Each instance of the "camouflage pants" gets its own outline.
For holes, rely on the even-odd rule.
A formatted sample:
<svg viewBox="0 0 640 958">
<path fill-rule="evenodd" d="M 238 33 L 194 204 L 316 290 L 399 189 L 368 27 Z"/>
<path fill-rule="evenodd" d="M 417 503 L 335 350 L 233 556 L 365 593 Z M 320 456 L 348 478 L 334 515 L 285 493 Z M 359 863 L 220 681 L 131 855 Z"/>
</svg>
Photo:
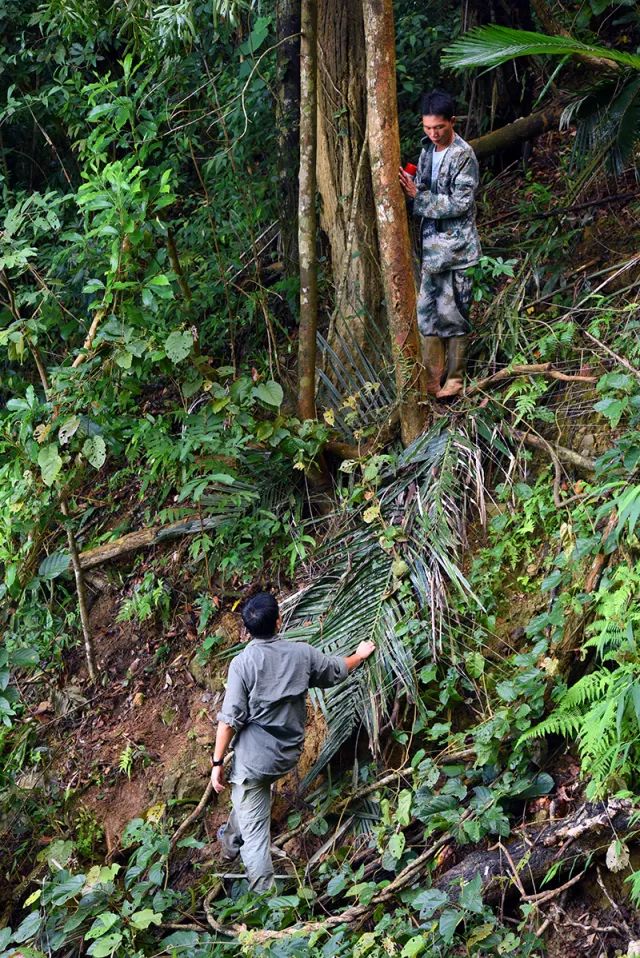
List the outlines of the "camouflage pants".
<svg viewBox="0 0 640 958">
<path fill-rule="evenodd" d="M 424 336 L 436 336 L 440 338 L 447 338 L 467 335 L 471 329 L 469 317 L 472 295 L 472 280 L 469 269 L 455 269 L 437 273 L 422 271 L 417 304 L 417 316 L 419 331 Z"/>
</svg>

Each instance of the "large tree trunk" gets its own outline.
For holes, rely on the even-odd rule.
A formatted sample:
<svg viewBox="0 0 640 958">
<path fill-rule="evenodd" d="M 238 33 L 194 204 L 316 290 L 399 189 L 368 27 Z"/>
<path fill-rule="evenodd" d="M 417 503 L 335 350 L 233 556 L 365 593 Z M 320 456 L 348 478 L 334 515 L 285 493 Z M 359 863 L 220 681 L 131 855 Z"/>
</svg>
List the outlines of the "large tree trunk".
<svg viewBox="0 0 640 958">
<path fill-rule="evenodd" d="M 298 183 L 296 173 L 299 166 L 300 65 L 300 0 L 276 0 L 276 22 L 278 46 L 277 59 L 280 86 L 276 106 L 276 119 L 278 130 L 278 169 L 281 248 L 285 273 L 289 277 L 297 277 L 299 268 L 298 257 Z"/>
<path fill-rule="evenodd" d="M 298 366 L 298 411 L 301 419 L 314 419 L 316 415 L 315 400 L 316 342 L 318 300 L 317 281 L 316 150 L 317 112 L 317 0 L 302 0 L 300 68 L 301 80 L 299 199 L 298 222 L 298 239 L 300 262 L 300 312 Z"/>
<path fill-rule="evenodd" d="M 366 65 L 362 3 L 342 0 L 326 0 L 320 5 L 318 31 L 319 51 L 318 98 L 318 188 L 321 198 L 321 225 L 329 243 L 331 268 L 335 291 L 333 319 L 329 337 L 330 343 L 339 355 L 343 355 L 340 340 L 355 341 L 369 357 L 380 361 L 379 330 L 384 328 L 383 294 L 378 258 L 375 209 L 367 151 L 366 120 Z"/>
<path fill-rule="evenodd" d="M 369 150 L 377 219 L 380 256 L 387 313 L 392 345 L 400 413 L 402 439 L 406 446 L 423 431 L 426 419 L 426 407 L 418 403 L 427 393 L 421 386 L 420 348 L 416 318 L 416 294 L 405 201 L 398 180 L 400 157 L 396 86 L 395 37 L 392 0 L 364 0 L 367 68 Z"/>
</svg>

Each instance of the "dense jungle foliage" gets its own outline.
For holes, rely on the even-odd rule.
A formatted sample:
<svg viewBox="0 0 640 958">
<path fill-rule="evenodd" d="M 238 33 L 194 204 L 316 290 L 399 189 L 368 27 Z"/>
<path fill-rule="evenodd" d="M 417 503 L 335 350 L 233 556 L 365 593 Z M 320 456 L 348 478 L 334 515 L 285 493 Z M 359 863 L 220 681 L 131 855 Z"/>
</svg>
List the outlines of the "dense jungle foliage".
<svg viewBox="0 0 640 958">
<path fill-rule="evenodd" d="M 465 396 L 448 406 L 424 399 L 425 431 L 408 445 L 398 439 L 397 366 L 381 295 L 352 282 L 376 219 L 366 149 L 367 121 L 351 94 L 359 60 L 341 30 L 363 31 L 360 4 L 320 1 L 319 67 L 321 123 L 334 134 L 319 177 L 317 418 L 301 418 L 297 403 L 300 287 L 295 235 L 299 150 L 291 144 L 291 70 L 298 70 L 299 4 L 285 0 L 127 0 L 0 0 L 3 29 L 0 117 L 0 834 L 0 958 L 207 956 L 590 956 L 640 954 L 637 785 L 640 768 L 640 352 L 637 158 L 640 126 L 640 18 L 634 2 L 452 4 L 393 0 L 401 158 L 415 162 L 420 148 L 419 92 L 443 84 L 458 97 L 458 128 L 482 157 L 479 222 L 484 254 L 475 271 L 474 330 Z M 301 773 L 287 778 L 273 806 L 279 894 L 256 898 L 236 873 L 225 879 L 214 838 L 228 806 L 206 792 L 216 715 L 229 659 L 239 647 L 237 605 L 256 588 L 272 588 L 283 601 L 286 635 L 347 655 L 363 637 L 377 641 L 375 659 L 337 688 L 315 696 Z M 529 115 L 542 125 L 504 140 L 509 123 Z"/>
</svg>

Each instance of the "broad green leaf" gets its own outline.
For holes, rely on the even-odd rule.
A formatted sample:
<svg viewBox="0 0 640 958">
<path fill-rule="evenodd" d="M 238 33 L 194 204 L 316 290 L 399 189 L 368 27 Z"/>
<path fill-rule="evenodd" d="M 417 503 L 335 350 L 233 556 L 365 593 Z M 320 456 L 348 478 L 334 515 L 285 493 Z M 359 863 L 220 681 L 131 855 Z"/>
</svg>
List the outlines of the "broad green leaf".
<svg viewBox="0 0 640 958">
<path fill-rule="evenodd" d="M 462 912 L 456 909 L 448 909 L 442 913 L 439 923 L 439 931 L 443 939 L 447 944 L 451 942 L 454 936 L 456 928 L 463 916 Z"/>
<path fill-rule="evenodd" d="M 158 925 L 162 922 L 162 914 L 154 912 L 152 909 L 147 908 L 134 913 L 129 920 L 134 927 L 141 930 L 147 929 L 151 924 Z"/>
<path fill-rule="evenodd" d="M 48 896 L 50 902 L 54 905 L 59 906 L 76 897 L 84 886 L 86 877 L 83 873 L 79 875 L 73 875 L 53 888 Z"/>
<path fill-rule="evenodd" d="M 401 832 L 393 835 L 391 837 L 388 844 L 388 850 L 394 859 L 398 859 L 402 856 L 406 843 L 405 835 Z"/>
<path fill-rule="evenodd" d="M 40 467 L 43 481 L 48 486 L 52 485 L 62 469 L 62 460 L 58 452 L 57 445 L 50 444 L 40 449 L 38 456 L 38 463 Z"/>
<path fill-rule="evenodd" d="M 42 579 L 53 579 L 69 569 L 70 563 L 70 558 L 68 553 L 62 551 L 58 551 L 46 556 L 41 563 L 39 567 L 38 574 Z"/>
<path fill-rule="evenodd" d="M 60 428 L 58 434 L 59 441 L 61 445 L 65 445 L 78 429 L 81 422 L 80 416 L 74 416 L 65 422 Z"/>
<path fill-rule="evenodd" d="M 96 469 L 100 469 L 106 460 L 106 447 L 105 442 L 102 436 L 96 435 L 86 439 L 82 449 L 82 453 L 91 465 Z"/>
<path fill-rule="evenodd" d="M 438 908 L 442 907 L 448 900 L 447 893 L 439 889 L 431 888 L 418 893 L 411 903 L 413 908 L 419 911 L 421 919 L 426 920 L 431 918 Z"/>
<path fill-rule="evenodd" d="M 422 935 L 418 935 L 409 939 L 404 946 L 401 953 L 401 958 L 412 958 L 423 953 L 427 945 L 427 939 Z"/>
<path fill-rule="evenodd" d="M 21 923 L 13 935 L 12 941 L 16 943 L 22 943 L 34 938 L 38 933 L 44 919 L 38 910 L 30 913 Z"/>
<path fill-rule="evenodd" d="M 100 938 L 93 943 L 87 951 L 87 954 L 93 956 L 93 958 L 110 958 L 116 951 L 123 939 L 123 935 L 117 932 L 110 935 Z"/>
<path fill-rule="evenodd" d="M 479 914 L 483 911 L 482 896 L 482 882 L 481 875 L 477 874 L 470 882 L 466 882 L 462 887 L 459 902 L 461 907 L 469 911 Z"/>
<path fill-rule="evenodd" d="M 4 950 L 8 944 L 12 936 L 12 931 L 10 927 L 6 927 L 0 930 L 0 950 Z"/>
<path fill-rule="evenodd" d="M 408 826 L 411 821 L 411 815 L 412 793 L 406 789 L 401 791 L 398 797 L 398 803 L 396 813 L 396 821 L 402 826 Z"/>
<path fill-rule="evenodd" d="M 256 398 L 268 405 L 275 407 L 279 407 L 282 403 L 284 396 L 282 388 L 277 382 L 271 380 L 264 383 L 260 383 L 254 388 L 253 393 Z"/>
<path fill-rule="evenodd" d="M 189 931 L 176 931 L 160 941 L 160 947 L 169 953 L 173 953 L 170 950 L 178 948 L 195 949 L 198 944 L 199 936 L 197 932 Z"/>
<path fill-rule="evenodd" d="M 472 946 L 484 940 L 492 934 L 494 930 L 494 925 L 487 923 L 476 928 L 466 943 L 468 951 L 472 948 Z"/>
<path fill-rule="evenodd" d="M 274 896 L 268 900 L 268 906 L 273 909 L 281 909 L 289 907 L 297 907 L 300 903 L 300 898 L 296 895 L 282 895 L 280 896 Z"/>
<path fill-rule="evenodd" d="M 169 359 L 176 365 L 183 361 L 189 354 L 193 346 L 193 337 L 191 333 L 186 331 L 182 332 L 178 331 L 174 331 L 169 335 L 164 344 L 165 351 Z"/>
<path fill-rule="evenodd" d="M 376 932 L 366 932 L 360 936 L 353 950 L 353 958 L 363 958 L 375 947 L 378 936 Z"/>
<path fill-rule="evenodd" d="M 95 920 L 84 936 L 87 939 L 96 939 L 103 936 L 121 920 L 119 915 L 113 912 L 102 912 Z"/>
<path fill-rule="evenodd" d="M 339 872 L 330 879 L 327 885 L 327 893 L 331 896 L 335 896 L 341 893 L 347 886 L 347 881 L 344 875 Z"/>
</svg>

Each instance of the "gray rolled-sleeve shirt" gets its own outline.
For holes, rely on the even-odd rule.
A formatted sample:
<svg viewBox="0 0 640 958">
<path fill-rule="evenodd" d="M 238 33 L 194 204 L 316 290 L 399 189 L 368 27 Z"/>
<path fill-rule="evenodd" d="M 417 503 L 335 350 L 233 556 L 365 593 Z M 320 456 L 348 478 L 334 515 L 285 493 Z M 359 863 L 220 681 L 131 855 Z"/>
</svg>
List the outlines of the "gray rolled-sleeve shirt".
<svg viewBox="0 0 640 958">
<path fill-rule="evenodd" d="M 328 656 L 308 644 L 288 641 L 275 637 L 254 639 L 232 661 L 229 668 L 226 692 L 218 720 L 234 728 L 236 735 L 233 742 L 234 758 L 230 781 L 239 782 L 258 777 L 283 775 L 296 765 L 303 747 L 306 715 L 306 693 L 309 688 L 329 688 L 346 678 L 348 671 L 345 659 L 338 656 Z"/>
</svg>

